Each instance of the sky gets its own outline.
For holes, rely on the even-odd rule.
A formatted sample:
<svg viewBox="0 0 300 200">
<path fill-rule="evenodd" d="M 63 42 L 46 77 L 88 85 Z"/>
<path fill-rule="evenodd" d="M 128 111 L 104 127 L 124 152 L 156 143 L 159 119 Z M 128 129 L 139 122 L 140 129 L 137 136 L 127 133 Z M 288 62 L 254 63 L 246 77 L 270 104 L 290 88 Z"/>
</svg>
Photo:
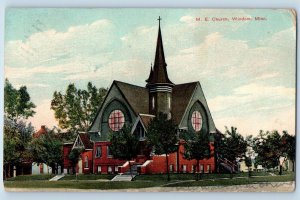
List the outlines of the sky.
<svg viewBox="0 0 300 200">
<path fill-rule="evenodd" d="M 17 88 L 23 85 L 27 86 L 32 101 L 37 105 L 35 117 L 27 119 L 38 129 L 42 125 L 46 125 L 50 128 L 57 125 L 53 112 L 50 108 L 50 104 L 54 91 L 60 91 L 64 93 L 68 84 L 73 83 L 79 88 L 85 88 L 89 80 L 98 87 L 109 88 L 113 80 L 118 80 L 138 85 L 145 86 L 151 65 L 154 61 L 156 41 L 158 28 L 158 15 L 162 18 L 161 25 L 167 68 L 170 80 L 176 84 L 195 81 L 200 81 L 216 126 L 219 130 L 224 131 L 226 126 L 235 126 L 242 135 L 255 135 L 261 130 L 287 130 L 290 134 L 295 134 L 295 123 L 296 33 L 295 18 L 291 10 L 241 9 L 232 10 L 178 9 L 36 9 L 11 8 L 6 10 L 5 29 L 5 61 L 5 77 Z M 243 18 L 250 18 L 253 20 L 232 21 L 234 17 Z M 266 20 L 255 20 L 256 16 Z M 219 21 L 225 18 L 229 21 Z M 195 19 L 200 18 L 201 22 Z"/>
</svg>

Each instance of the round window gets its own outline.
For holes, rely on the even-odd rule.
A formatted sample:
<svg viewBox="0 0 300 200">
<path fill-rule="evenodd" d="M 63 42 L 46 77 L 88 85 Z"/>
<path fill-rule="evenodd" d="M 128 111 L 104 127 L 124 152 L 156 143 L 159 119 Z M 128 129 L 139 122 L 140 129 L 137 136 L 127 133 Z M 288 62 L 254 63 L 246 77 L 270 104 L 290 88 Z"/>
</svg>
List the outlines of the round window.
<svg viewBox="0 0 300 200">
<path fill-rule="evenodd" d="M 109 116 L 109 127 L 110 127 L 112 131 L 119 131 L 124 125 L 125 120 L 124 115 L 121 110 L 115 110 L 111 112 Z"/>
<path fill-rule="evenodd" d="M 202 127 L 202 117 L 199 111 L 194 111 L 192 114 L 191 123 L 192 121 L 192 127 L 193 127 L 195 131 L 200 131 Z"/>
</svg>

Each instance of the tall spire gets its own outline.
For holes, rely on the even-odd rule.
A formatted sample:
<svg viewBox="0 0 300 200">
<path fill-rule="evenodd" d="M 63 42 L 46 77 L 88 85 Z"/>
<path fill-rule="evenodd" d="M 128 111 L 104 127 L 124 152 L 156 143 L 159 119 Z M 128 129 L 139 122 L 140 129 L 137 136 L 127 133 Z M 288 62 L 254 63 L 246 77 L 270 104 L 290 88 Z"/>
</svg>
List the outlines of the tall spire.
<svg viewBox="0 0 300 200">
<path fill-rule="evenodd" d="M 147 82 L 150 84 L 161 83 L 174 84 L 169 80 L 166 67 L 167 65 L 165 61 L 165 60 L 162 37 L 161 32 L 160 21 L 162 20 L 159 15 L 158 22 L 159 20 L 159 25 L 157 41 L 155 58 L 153 70 L 151 76 L 151 71 L 149 77 L 146 81 Z"/>
</svg>

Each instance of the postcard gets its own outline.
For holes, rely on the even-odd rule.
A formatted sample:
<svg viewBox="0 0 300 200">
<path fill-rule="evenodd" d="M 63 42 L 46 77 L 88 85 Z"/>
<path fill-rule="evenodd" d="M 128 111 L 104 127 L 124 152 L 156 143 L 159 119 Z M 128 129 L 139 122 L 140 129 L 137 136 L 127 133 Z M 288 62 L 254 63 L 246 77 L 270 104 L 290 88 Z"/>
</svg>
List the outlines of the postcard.
<svg viewBox="0 0 300 200">
<path fill-rule="evenodd" d="M 7 8 L 5 21 L 4 128 L 3 138 L 4 144 L 3 180 L 6 191 L 53 191 L 166 192 L 178 191 L 187 192 L 291 192 L 295 190 L 296 100 L 296 11 L 291 9 L 209 9 L 83 8 Z"/>
</svg>

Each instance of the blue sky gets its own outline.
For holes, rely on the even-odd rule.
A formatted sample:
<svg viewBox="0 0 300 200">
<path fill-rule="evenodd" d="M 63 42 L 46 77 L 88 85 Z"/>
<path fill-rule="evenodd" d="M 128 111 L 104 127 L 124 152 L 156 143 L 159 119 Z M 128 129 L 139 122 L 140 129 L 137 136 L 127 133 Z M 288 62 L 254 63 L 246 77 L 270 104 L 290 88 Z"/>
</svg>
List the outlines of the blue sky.
<svg viewBox="0 0 300 200">
<path fill-rule="evenodd" d="M 161 24 L 168 72 L 171 80 L 175 83 L 181 83 L 193 81 L 200 81 L 205 94 L 216 125 L 220 130 L 224 130 L 224 126 L 236 126 L 243 135 L 252 134 L 257 134 L 260 129 L 267 130 L 287 130 L 291 133 L 295 133 L 295 77 L 296 59 L 295 54 L 296 36 L 293 13 L 289 10 L 215 10 L 193 9 L 33 9 L 8 9 L 6 13 L 5 42 L 5 75 L 15 86 L 26 85 L 35 104 L 37 113 L 34 118 L 29 119 L 37 129 L 42 123 L 50 127 L 57 124 L 50 108 L 50 101 L 55 90 L 64 91 L 69 83 L 75 83 L 77 87 L 84 88 L 89 80 L 99 87 L 109 87 L 113 80 L 119 80 L 144 86 L 145 80 L 148 76 L 150 65 L 154 58 L 158 24 L 157 19 L 159 15 L 163 18 Z M 196 22 L 196 17 L 205 18 L 264 17 L 267 19 L 262 21 Z"/>
</svg>

